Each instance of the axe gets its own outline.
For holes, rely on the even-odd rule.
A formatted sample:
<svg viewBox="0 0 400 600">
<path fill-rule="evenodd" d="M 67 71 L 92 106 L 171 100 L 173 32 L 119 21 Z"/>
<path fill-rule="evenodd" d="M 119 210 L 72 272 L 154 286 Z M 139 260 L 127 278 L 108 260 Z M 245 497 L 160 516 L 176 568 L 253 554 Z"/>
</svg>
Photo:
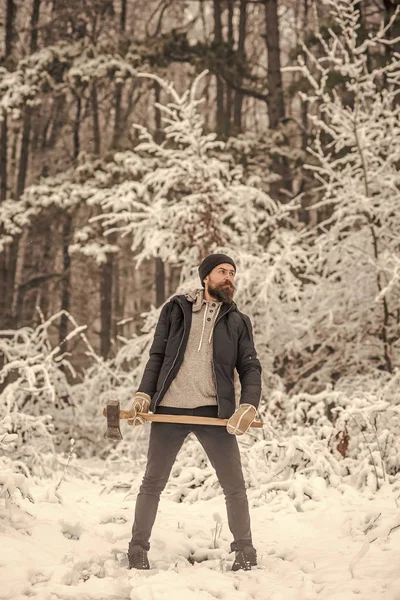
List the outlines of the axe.
<svg viewBox="0 0 400 600">
<path fill-rule="evenodd" d="M 122 435 L 120 429 L 120 419 L 131 419 L 135 416 L 141 416 L 145 421 L 185 424 L 192 424 L 226 426 L 228 419 L 187 415 L 176 415 L 145 413 L 135 413 L 135 411 L 120 410 L 120 404 L 118 400 L 114 400 L 109 402 L 103 410 L 103 414 L 107 419 L 107 428 L 104 437 L 113 440 L 122 440 Z M 263 427 L 263 422 L 254 420 L 250 427 L 259 428 Z"/>
</svg>

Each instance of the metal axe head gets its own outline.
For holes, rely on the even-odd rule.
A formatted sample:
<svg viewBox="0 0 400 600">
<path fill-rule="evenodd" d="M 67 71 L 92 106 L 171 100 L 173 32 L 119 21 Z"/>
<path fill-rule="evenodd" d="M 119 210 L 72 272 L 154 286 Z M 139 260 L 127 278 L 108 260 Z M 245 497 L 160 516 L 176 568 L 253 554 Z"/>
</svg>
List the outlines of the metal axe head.
<svg viewBox="0 0 400 600">
<path fill-rule="evenodd" d="M 115 440 L 119 440 L 123 439 L 120 429 L 120 404 L 118 400 L 114 400 L 109 402 L 108 403 L 106 409 L 107 424 L 107 428 L 104 437 L 108 439 Z"/>
</svg>

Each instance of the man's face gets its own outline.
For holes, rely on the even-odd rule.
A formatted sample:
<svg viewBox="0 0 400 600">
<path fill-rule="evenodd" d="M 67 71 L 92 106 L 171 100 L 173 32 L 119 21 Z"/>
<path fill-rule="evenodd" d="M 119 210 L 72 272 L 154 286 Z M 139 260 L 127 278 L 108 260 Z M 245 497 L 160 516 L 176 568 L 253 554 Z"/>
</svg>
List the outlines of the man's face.
<svg viewBox="0 0 400 600">
<path fill-rule="evenodd" d="M 218 301 L 231 304 L 233 300 L 233 296 L 236 289 L 233 282 L 235 275 L 235 271 L 232 265 L 225 263 L 214 268 L 204 280 L 207 292 Z"/>
</svg>

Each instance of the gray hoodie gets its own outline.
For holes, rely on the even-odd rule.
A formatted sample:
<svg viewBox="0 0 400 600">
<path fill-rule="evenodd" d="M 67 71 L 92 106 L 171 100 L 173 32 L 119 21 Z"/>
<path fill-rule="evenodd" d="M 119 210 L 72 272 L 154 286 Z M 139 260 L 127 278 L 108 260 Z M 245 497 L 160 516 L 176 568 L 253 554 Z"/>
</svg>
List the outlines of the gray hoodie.
<svg viewBox="0 0 400 600">
<path fill-rule="evenodd" d="M 182 365 L 160 403 L 160 406 L 187 408 L 195 408 L 200 406 L 217 405 L 216 392 L 212 366 L 213 354 L 213 347 L 212 340 L 214 325 L 222 303 L 220 302 L 204 300 L 204 289 L 199 289 L 186 294 L 186 298 L 193 303 L 192 322 L 187 345 Z"/>
</svg>

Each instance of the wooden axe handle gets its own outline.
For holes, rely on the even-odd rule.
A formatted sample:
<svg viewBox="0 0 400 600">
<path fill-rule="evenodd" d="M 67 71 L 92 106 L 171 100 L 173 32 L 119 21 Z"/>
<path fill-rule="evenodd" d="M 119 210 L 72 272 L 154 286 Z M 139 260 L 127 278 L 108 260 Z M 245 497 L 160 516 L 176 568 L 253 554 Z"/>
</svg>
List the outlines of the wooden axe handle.
<svg viewBox="0 0 400 600">
<path fill-rule="evenodd" d="M 169 423 L 188 424 L 210 425 L 223 426 L 227 426 L 228 419 L 224 419 L 208 417 L 185 415 L 154 414 L 154 413 L 136 413 L 136 415 L 142 417 L 145 421 Z M 120 410 L 120 419 L 132 419 L 135 415 L 134 411 Z M 257 428 L 263 428 L 263 423 L 259 421 L 253 421 L 250 427 Z M 105 407 L 103 413 L 105 417 L 108 411 Z"/>
</svg>

